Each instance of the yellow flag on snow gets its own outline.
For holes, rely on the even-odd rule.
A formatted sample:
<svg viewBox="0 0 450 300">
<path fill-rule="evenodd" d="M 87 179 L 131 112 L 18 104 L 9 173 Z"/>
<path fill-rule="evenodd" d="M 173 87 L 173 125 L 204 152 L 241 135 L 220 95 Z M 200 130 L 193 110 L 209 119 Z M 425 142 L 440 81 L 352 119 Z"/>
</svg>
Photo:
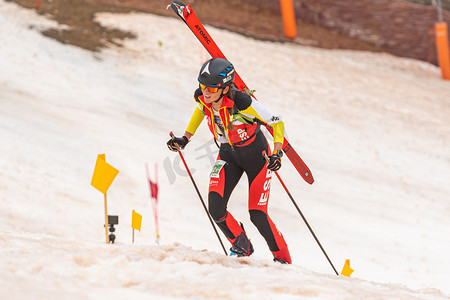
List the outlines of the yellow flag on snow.
<svg viewBox="0 0 450 300">
<path fill-rule="evenodd" d="M 105 154 L 99 154 L 96 163 L 91 183 L 92 186 L 104 194 L 106 193 L 113 181 L 119 172 L 119 171 L 107 163 L 105 159 Z"/>
<path fill-rule="evenodd" d="M 350 261 L 348 258 L 345 262 L 343 269 L 341 273 L 341 275 L 345 276 L 350 277 L 350 276 L 354 271 L 354 270 L 350 268 Z"/>
<path fill-rule="evenodd" d="M 132 228 L 140 231 L 141 227 L 142 220 L 142 216 L 138 213 L 136 213 L 133 209 L 132 214 Z"/>
</svg>

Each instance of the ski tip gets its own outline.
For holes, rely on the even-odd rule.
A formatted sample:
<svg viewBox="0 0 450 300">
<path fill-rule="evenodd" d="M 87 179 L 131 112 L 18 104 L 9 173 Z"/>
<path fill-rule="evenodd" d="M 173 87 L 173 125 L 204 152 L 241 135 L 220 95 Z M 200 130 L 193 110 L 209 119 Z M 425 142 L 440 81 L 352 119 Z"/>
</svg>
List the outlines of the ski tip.
<svg viewBox="0 0 450 300">
<path fill-rule="evenodd" d="M 173 6 L 174 5 L 180 7 L 182 7 L 186 5 L 179 1 L 173 1 L 171 5 Z"/>
<path fill-rule="evenodd" d="M 168 5 L 167 8 L 168 10 L 169 6 L 170 6 L 176 14 L 177 14 L 182 18 L 184 18 L 184 15 L 183 10 L 185 6 L 184 4 L 178 1 L 175 1 L 171 3 L 173 4 Z"/>
<path fill-rule="evenodd" d="M 191 9 L 189 5 L 186 5 L 179 1 L 174 1 L 170 6 L 178 16 L 184 20 L 186 20 L 186 17 L 191 13 Z M 167 9 L 169 7 L 168 5 Z"/>
</svg>

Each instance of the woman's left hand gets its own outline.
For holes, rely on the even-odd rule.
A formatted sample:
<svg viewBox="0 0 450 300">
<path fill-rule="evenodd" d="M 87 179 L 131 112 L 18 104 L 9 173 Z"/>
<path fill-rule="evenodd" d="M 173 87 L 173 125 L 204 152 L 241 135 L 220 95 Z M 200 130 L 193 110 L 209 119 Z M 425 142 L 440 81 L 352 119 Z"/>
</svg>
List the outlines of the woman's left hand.
<svg viewBox="0 0 450 300">
<path fill-rule="evenodd" d="M 278 171 L 281 167 L 281 158 L 283 155 L 283 151 L 281 150 L 274 150 L 274 153 L 270 156 L 269 157 L 269 162 L 267 166 L 268 169 L 272 171 Z"/>
</svg>

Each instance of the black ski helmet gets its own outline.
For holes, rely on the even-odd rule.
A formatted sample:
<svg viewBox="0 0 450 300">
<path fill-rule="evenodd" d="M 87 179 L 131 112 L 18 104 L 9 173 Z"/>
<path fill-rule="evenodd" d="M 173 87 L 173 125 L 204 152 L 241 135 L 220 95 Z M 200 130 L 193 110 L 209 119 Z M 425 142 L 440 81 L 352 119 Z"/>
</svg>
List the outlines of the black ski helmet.
<svg viewBox="0 0 450 300">
<path fill-rule="evenodd" d="M 233 65 L 228 61 L 224 59 L 220 58 L 212 58 L 204 63 L 199 73 L 198 81 L 202 84 L 208 87 L 220 87 L 222 88 L 230 85 L 233 83 L 235 76 L 235 70 Z"/>
</svg>

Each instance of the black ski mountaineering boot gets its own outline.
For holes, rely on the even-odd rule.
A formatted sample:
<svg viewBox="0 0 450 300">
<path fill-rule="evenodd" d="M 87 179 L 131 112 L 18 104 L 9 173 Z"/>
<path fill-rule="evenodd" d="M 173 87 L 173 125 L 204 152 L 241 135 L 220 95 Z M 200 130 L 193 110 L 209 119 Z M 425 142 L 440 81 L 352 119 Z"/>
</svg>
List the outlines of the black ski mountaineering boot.
<svg viewBox="0 0 450 300">
<path fill-rule="evenodd" d="M 230 249 L 230 255 L 237 255 L 238 257 L 249 256 L 254 252 L 253 246 L 252 245 L 250 241 L 246 235 L 243 231 L 236 239 L 233 245 Z"/>
<path fill-rule="evenodd" d="M 286 260 L 284 259 L 280 259 L 274 258 L 273 261 L 276 262 L 283 264 L 288 264 Z"/>
</svg>

